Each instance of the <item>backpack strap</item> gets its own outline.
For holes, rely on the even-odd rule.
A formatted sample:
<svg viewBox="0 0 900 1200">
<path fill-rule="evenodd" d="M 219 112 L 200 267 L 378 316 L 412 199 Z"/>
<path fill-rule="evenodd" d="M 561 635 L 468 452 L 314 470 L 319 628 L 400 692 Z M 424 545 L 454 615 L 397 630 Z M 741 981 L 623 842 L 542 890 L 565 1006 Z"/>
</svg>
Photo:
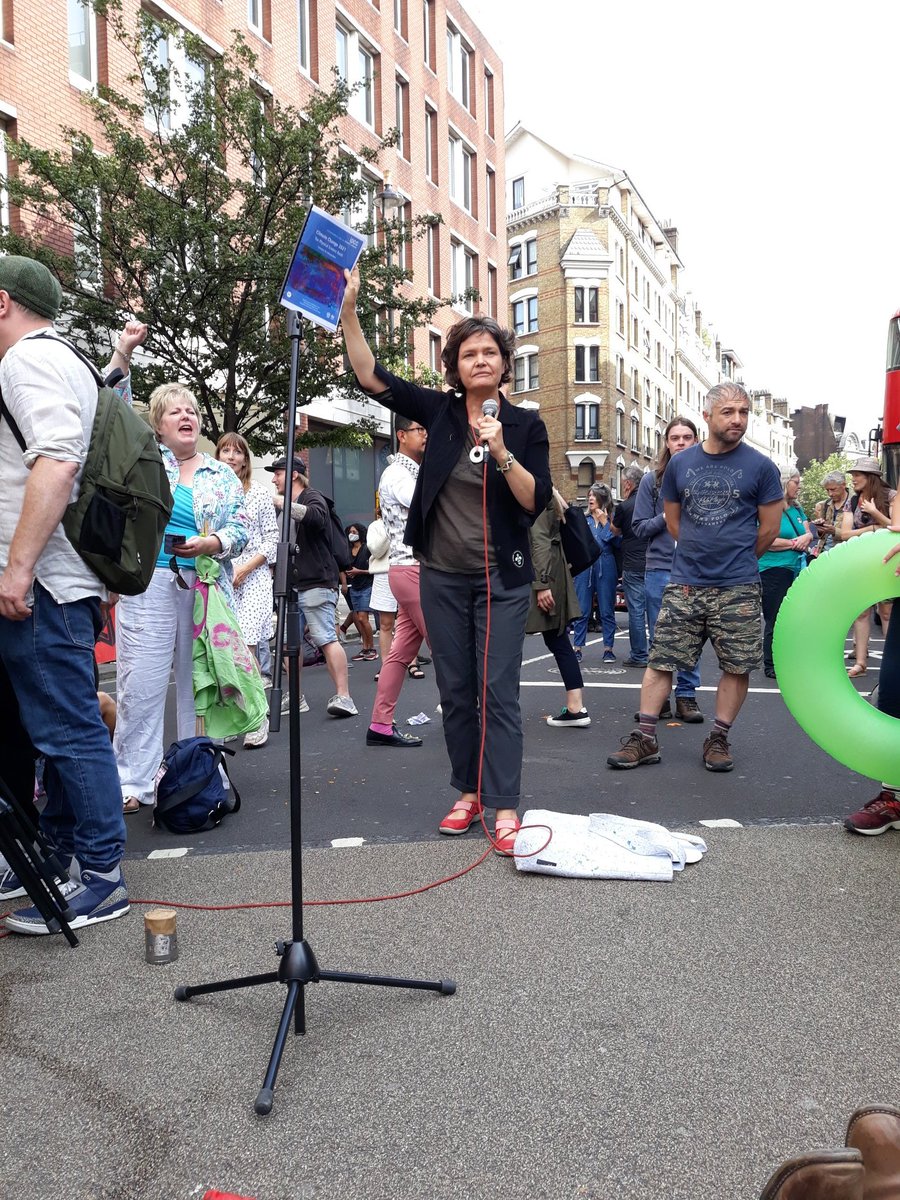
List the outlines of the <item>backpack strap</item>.
<svg viewBox="0 0 900 1200">
<path fill-rule="evenodd" d="M 82 364 L 88 368 L 94 377 L 98 387 L 103 387 L 105 382 L 103 377 L 94 363 L 83 354 L 75 345 L 63 338 L 43 331 L 42 333 L 36 334 L 32 340 L 46 340 L 60 343 L 65 346 L 78 357 Z"/>
<path fill-rule="evenodd" d="M 178 806 L 199 793 L 207 785 L 208 779 L 194 782 L 165 797 L 161 800 L 157 799 L 156 808 L 159 813 L 163 814 Z M 210 777 L 223 762 L 224 753 L 234 757 L 235 751 L 226 747 L 212 746 L 212 759 Z M 239 811 L 241 804 L 241 797 L 230 776 L 228 776 L 231 790 L 234 794 L 235 802 L 232 811 Z"/>
<path fill-rule="evenodd" d="M 107 384 L 111 386 L 125 376 L 122 372 L 118 372 L 118 378 L 114 379 L 116 372 L 112 372 L 108 381 L 105 381 L 96 367 L 78 348 L 65 339 L 46 332 L 40 332 L 28 340 L 46 340 L 61 344 L 73 352 L 90 371 L 100 389 Z M 3 400 L 2 393 L 0 393 L 0 420 L 6 419 L 15 438 L 21 450 L 26 451 L 26 442 L 17 424 L 10 413 Z"/>
<path fill-rule="evenodd" d="M 3 400 L 2 393 L 0 391 L 0 421 L 5 417 L 9 425 L 11 431 L 22 452 L 25 453 L 27 448 L 25 440 L 17 424 L 9 412 Z"/>
</svg>

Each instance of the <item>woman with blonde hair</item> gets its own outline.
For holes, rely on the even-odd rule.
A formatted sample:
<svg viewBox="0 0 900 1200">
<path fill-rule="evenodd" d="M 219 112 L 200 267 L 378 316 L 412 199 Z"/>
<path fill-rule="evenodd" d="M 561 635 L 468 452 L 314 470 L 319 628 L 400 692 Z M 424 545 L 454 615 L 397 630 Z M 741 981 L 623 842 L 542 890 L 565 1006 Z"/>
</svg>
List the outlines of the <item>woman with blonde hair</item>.
<svg viewBox="0 0 900 1200">
<path fill-rule="evenodd" d="M 275 562 L 278 540 L 278 522 L 271 494 L 268 488 L 252 479 L 251 454 L 247 441 L 237 432 L 229 432 L 221 436 L 216 447 L 216 459 L 228 465 L 235 473 L 243 488 L 249 538 L 243 549 L 232 561 L 235 610 L 243 637 L 250 651 L 259 659 L 259 646 L 270 638 L 273 608 L 273 587 L 270 566 Z M 246 734 L 243 742 L 244 748 L 258 748 L 266 743 L 268 736 L 268 719 L 258 729 Z"/>
<path fill-rule="evenodd" d="M 200 422 L 198 403 L 186 385 L 171 382 L 157 387 L 150 396 L 149 417 L 158 441 L 175 503 L 150 585 L 143 594 L 121 598 L 117 610 L 117 691 L 118 713 L 114 744 L 126 814 L 154 804 L 154 782 L 163 754 L 163 725 L 169 677 L 174 665 L 178 740 L 195 736 L 195 714 L 192 676 L 194 559 L 205 554 L 221 562 L 220 583 L 227 603 L 233 604 L 230 559 L 244 548 L 248 534 L 243 488 L 231 468 L 198 449 Z"/>
</svg>

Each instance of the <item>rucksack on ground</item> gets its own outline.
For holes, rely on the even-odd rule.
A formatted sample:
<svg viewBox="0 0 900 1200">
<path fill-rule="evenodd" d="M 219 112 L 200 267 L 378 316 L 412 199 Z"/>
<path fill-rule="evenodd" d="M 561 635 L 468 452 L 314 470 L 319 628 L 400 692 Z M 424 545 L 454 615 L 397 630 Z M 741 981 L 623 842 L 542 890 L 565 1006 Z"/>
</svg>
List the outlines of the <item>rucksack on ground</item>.
<svg viewBox="0 0 900 1200">
<path fill-rule="evenodd" d="M 71 343 L 56 337 L 52 338 L 72 351 L 91 371 L 98 384 L 98 402 L 77 500 L 68 506 L 61 522 L 69 541 L 84 562 L 110 590 L 127 596 L 144 592 L 150 583 L 174 502 L 154 430 L 110 387 L 105 385 L 95 366 Z M 2 411 L 20 447 L 25 450 L 24 438 L 7 410 Z"/>
<path fill-rule="evenodd" d="M 216 744 L 206 736 L 198 736 L 171 743 L 163 759 L 164 773 L 157 785 L 153 824 L 178 834 L 187 834 L 212 830 L 229 814 L 239 810 L 242 801 L 232 781 L 227 790 L 221 773 L 224 769 L 223 754 L 233 755 L 234 751 Z"/>
</svg>

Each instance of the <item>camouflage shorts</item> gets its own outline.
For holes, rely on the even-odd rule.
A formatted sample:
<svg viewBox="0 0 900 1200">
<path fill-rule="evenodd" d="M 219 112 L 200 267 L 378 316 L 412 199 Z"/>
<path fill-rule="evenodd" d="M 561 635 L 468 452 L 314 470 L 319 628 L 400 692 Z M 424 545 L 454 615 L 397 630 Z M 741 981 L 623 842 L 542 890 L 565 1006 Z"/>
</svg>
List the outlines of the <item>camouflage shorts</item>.
<svg viewBox="0 0 900 1200">
<path fill-rule="evenodd" d="M 648 664 L 655 669 L 669 672 L 690 670 L 695 668 L 707 639 L 712 643 L 722 671 L 731 674 L 744 674 L 759 666 L 762 651 L 761 616 L 761 584 L 755 583 L 724 588 L 698 587 L 670 584 L 665 588 Z"/>
</svg>

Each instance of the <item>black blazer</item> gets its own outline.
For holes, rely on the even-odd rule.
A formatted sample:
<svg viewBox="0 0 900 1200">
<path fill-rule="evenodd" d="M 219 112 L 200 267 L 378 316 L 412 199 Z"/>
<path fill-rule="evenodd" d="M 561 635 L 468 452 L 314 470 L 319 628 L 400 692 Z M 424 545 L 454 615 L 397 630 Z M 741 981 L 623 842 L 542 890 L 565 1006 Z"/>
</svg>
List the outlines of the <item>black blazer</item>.
<svg viewBox="0 0 900 1200">
<path fill-rule="evenodd" d="M 535 478 L 535 513 L 528 513 L 517 501 L 492 459 L 487 458 L 487 505 L 497 564 L 504 586 L 511 587 L 532 582 L 533 576 L 528 532 L 537 515 L 543 511 L 551 495 L 548 433 L 537 412 L 514 407 L 501 393 L 499 415 L 505 446 Z M 426 531 L 436 498 L 458 460 L 466 441 L 468 427 L 464 393 L 460 390 L 444 392 L 410 383 L 396 376 L 376 362 L 375 373 L 387 390 L 376 398 L 387 407 L 424 426 L 428 432 L 426 447 L 409 513 L 404 540 L 416 551 L 425 553 Z"/>
</svg>

